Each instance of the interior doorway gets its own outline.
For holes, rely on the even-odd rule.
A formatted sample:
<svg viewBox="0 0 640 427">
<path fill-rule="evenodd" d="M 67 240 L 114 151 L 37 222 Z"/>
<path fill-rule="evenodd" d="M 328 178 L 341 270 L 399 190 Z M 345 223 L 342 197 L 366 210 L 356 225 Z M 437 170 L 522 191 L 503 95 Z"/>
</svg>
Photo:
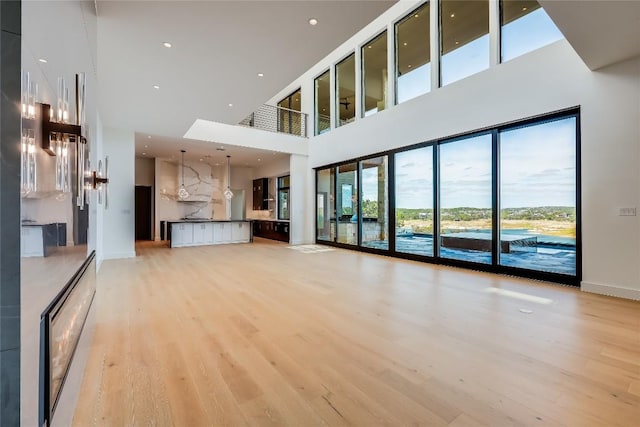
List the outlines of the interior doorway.
<svg viewBox="0 0 640 427">
<path fill-rule="evenodd" d="M 152 240 L 152 186 L 135 186 L 135 240 Z"/>
</svg>

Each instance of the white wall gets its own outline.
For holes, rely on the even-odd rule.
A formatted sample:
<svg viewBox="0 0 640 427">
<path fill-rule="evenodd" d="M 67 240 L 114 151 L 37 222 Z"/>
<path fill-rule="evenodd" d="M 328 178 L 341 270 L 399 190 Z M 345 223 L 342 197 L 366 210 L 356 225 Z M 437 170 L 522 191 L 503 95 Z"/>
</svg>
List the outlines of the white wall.
<svg viewBox="0 0 640 427">
<path fill-rule="evenodd" d="M 104 259 L 135 257 L 135 221 L 134 217 L 135 161 L 134 132 L 107 127 L 103 128 L 103 155 L 109 157 L 110 176 L 109 189 L 109 206 L 104 212 L 103 226 L 104 230 L 102 245 Z"/>
<path fill-rule="evenodd" d="M 279 157 L 279 158 L 271 162 L 266 163 L 259 167 L 253 168 L 253 175 L 252 179 L 255 179 L 267 177 L 277 177 L 284 176 L 289 174 L 290 168 L 290 157 Z"/>
<path fill-rule="evenodd" d="M 104 236 L 104 206 L 97 203 L 97 194 L 92 191 L 89 196 L 90 198 L 90 216 L 89 247 L 96 250 L 96 268 L 98 273 L 104 258 L 104 249 L 102 244 Z M 103 159 L 104 131 L 99 113 L 96 118 L 96 135 L 95 140 L 91 142 L 90 161 L 91 165 L 96 165 L 99 159 Z"/>
<path fill-rule="evenodd" d="M 201 119 L 197 119 L 188 131 L 185 133 L 184 138 L 206 141 L 219 144 L 239 146 L 286 153 L 307 154 L 308 148 L 308 140 L 302 137 L 281 133 L 265 131 L 259 129 L 213 122 Z"/>
<path fill-rule="evenodd" d="M 290 170 L 291 174 L 290 183 L 290 244 L 298 244 L 311 243 L 313 239 L 313 233 L 312 225 L 315 224 L 313 217 L 314 208 L 309 206 L 309 201 L 313 201 L 314 189 L 309 188 L 312 170 L 309 167 L 309 158 L 306 156 L 292 154 L 290 157 Z"/>
<path fill-rule="evenodd" d="M 236 194 L 236 190 L 244 190 L 245 198 L 245 218 L 250 218 L 252 211 L 252 182 L 254 171 L 254 169 L 249 167 L 244 167 L 232 166 L 230 173 L 230 187 Z M 227 201 L 223 198 L 226 204 Z"/>
<path fill-rule="evenodd" d="M 583 258 L 583 289 L 632 298 L 640 298 L 640 230 L 637 217 L 618 217 L 618 207 L 638 207 L 640 194 L 638 165 L 640 154 L 638 142 L 640 138 L 640 59 L 635 59 L 591 73 L 565 40 L 548 46 L 372 116 L 313 138 L 310 144 L 310 166 L 314 167 L 483 128 L 576 106 L 581 106 Z"/>
<path fill-rule="evenodd" d="M 150 158 L 143 158 L 135 157 L 135 186 L 155 186 L 155 160 Z"/>
<path fill-rule="evenodd" d="M 617 215 L 620 207 L 637 207 L 640 202 L 640 143 L 640 59 L 631 60 L 591 72 L 566 41 L 562 40 L 502 64 L 495 63 L 487 70 L 371 116 L 310 139 L 309 144 L 309 167 L 316 167 L 426 141 L 441 138 L 578 106 L 581 110 L 583 278 L 582 290 L 640 299 L 640 229 L 637 217 L 622 217 Z M 313 113 L 313 79 L 385 28 L 392 29 L 394 21 L 413 8 L 418 2 L 399 2 L 272 98 L 272 102 L 289 93 L 293 88 L 302 87 L 303 112 Z M 307 215 L 314 216 L 312 208 Z"/>
</svg>

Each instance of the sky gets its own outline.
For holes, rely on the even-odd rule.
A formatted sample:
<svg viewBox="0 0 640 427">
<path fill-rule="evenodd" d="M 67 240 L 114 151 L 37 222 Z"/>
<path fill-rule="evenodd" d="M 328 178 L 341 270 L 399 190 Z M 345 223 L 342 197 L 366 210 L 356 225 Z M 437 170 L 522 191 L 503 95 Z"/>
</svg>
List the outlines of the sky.
<svg viewBox="0 0 640 427">
<path fill-rule="evenodd" d="M 575 140 L 576 126 L 575 117 L 500 133 L 501 168 L 500 172 L 501 208 L 547 206 L 575 206 L 576 164 Z M 491 135 L 482 135 L 477 137 L 440 145 L 441 206 L 445 208 L 458 207 L 491 208 Z M 432 147 L 427 147 L 400 153 L 396 157 L 396 206 L 402 208 L 432 208 Z M 371 184 L 363 180 L 363 194 L 370 193 L 364 187 Z"/>
</svg>

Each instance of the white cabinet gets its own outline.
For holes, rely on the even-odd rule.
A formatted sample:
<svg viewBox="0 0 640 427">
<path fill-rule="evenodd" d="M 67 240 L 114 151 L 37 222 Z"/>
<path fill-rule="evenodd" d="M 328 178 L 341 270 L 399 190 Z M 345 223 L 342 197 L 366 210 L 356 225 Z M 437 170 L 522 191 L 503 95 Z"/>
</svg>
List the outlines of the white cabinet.
<svg viewBox="0 0 640 427">
<path fill-rule="evenodd" d="M 222 232 L 221 243 L 229 243 L 233 240 L 231 239 L 232 233 L 232 227 L 233 223 L 227 222 L 221 224 L 223 225 Z"/>
<path fill-rule="evenodd" d="M 192 246 L 246 242 L 250 242 L 251 236 L 251 222 L 212 222 L 179 223 L 181 222 L 171 223 L 171 247 Z"/>
<path fill-rule="evenodd" d="M 213 223 L 213 242 L 214 244 L 218 244 L 223 243 L 222 238 L 223 240 L 223 229 L 224 223 Z"/>
<path fill-rule="evenodd" d="M 214 230 L 213 223 L 208 222 L 206 223 L 198 223 L 192 224 L 193 228 L 193 244 L 196 245 L 210 244 L 214 241 L 213 234 Z"/>
<path fill-rule="evenodd" d="M 23 226 L 21 229 L 21 257 L 40 257 L 44 256 L 44 243 L 43 226 Z"/>
<path fill-rule="evenodd" d="M 250 223 L 240 222 L 231 223 L 231 242 L 244 242 L 249 241 L 250 237 Z"/>
<path fill-rule="evenodd" d="M 183 246 L 187 246 L 192 245 L 194 241 L 194 237 L 193 228 L 194 224 L 188 223 L 172 223 L 171 228 L 171 247 Z"/>
<path fill-rule="evenodd" d="M 214 236 L 213 243 L 217 244 L 232 243 L 231 236 L 233 223 L 227 222 L 220 222 L 214 224 L 214 233 L 213 231 Z"/>
</svg>

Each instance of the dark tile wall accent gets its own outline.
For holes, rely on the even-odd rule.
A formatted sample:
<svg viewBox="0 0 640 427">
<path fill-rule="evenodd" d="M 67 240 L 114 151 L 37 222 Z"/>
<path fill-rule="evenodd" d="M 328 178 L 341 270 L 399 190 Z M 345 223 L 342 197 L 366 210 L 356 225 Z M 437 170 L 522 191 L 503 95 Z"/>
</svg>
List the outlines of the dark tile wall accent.
<svg viewBox="0 0 640 427">
<path fill-rule="evenodd" d="M 20 139 L 21 41 L 21 1 L 4 1 L 0 2 L 0 237 L 0 426 L 19 426 L 20 422 L 20 232 Z"/>
</svg>

